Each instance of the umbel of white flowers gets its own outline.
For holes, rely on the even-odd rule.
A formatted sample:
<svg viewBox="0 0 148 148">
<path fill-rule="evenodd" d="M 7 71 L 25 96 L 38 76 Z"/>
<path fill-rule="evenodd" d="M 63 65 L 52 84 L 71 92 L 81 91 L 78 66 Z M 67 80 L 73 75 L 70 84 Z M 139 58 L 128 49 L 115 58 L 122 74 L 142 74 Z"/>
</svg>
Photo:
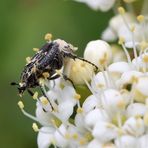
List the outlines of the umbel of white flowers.
<svg viewBox="0 0 148 148">
<path fill-rule="evenodd" d="M 137 26 L 130 26 L 126 24 L 125 17 L 126 13 L 124 9 L 121 7 L 118 9 L 124 24 L 127 28 L 132 37 L 132 38 L 128 44 L 126 37 L 120 36 L 119 40 L 122 50 L 119 50 L 117 46 L 110 46 L 107 42 L 100 40 L 90 41 L 87 45 L 84 52 L 84 58 L 92 62 L 98 66 L 99 70 L 96 74 L 94 68 L 90 65 L 79 60 L 74 61 L 70 60 L 65 66 L 64 71 L 75 84 L 76 86 L 76 91 L 71 84 L 60 78 L 55 81 L 55 84 L 52 84 L 52 81 L 40 80 L 40 83 L 44 89 L 44 93 L 49 97 L 47 98 L 42 96 L 40 98 L 37 91 L 32 98 L 36 101 L 36 106 L 35 117 L 25 111 L 25 107 L 22 101 L 19 101 L 18 104 L 23 114 L 35 121 L 32 126 L 35 132 L 38 132 L 37 143 L 39 148 L 47 148 L 52 145 L 55 147 L 66 148 L 148 148 L 148 66 L 148 39 L 143 29 L 138 34 L 143 36 L 140 41 L 135 37 Z M 144 23 L 146 28 L 146 18 L 142 15 L 137 16 L 137 22 L 140 27 L 142 27 Z M 133 57 L 132 59 L 127 49 L 130 45 L 132 49 Z M 52 104 L 53 110 L 51 107 L 50 103 Z M 40 127 L 36 124 L 40 124 Z M 48 98 L 50 100 L 49 104 Z"/>
<path fill-rule="evenodd" d="M 100 70 L 97 74 L 94 73 L 94 69 L 89 65 L 79 60 L 69 62 L 71 66 L 67 65 L 66 66 L 70 67 L 69 72 L 69 77 L 77 84 L 82 86 L 85 85 L 89 88 L 82 88 L 79 94 L 76 91 L 70 84 L 62 80 L 61 78 L 56 80 L 54 88 L 51 82 L 45 80 L 40 82 L 43 86 L 45 92 L 53 107 L 53 111 L 47 99 L 43 96 L 39 97 L 37 91 L 32 98 L 36 100 L 36 116 L 34 117 L 25 111 L 23 102 L 20 100 L 18 104 L 24 114 L 25 115 L 39 123 L 41 125 L 40 129 L 37 124 L 33 123 L 33 128 L 38 134 L 37 142 L 39 148 L 46 148 L 50 146 L 65 148 L 65 147 L 74 148 L 80 147 L 95 148 L 116 148 L 144 148 L 148 147 L 148 141 L 147 143 L 148 133 L 147 127 L 148 125 L 148 72 L 147 74 L 148 66 L 148 58 L 147 47 L 140 50 L 138 56 L 137 48 L 132 50 L 137 52 L 136 56 L 132 59 L 126 49 L 123 38 L 120 38 L 119 42 L 122 46 L 128 62 L 125 61 L 125 57 L 121 56 L 115 63 L 112 62 L 118 53 L 118 50 L 112 54 L 114 51 L 110 45 L 104 41 L 100 40 L 92 41 L 88 43 L 84 52 L 84 58 L 96 64 Z M 87 93 L 88 89 L 91 93 L 88 97 L 82 99 L 81 93 Z M 46 112 L 42 110 L 46 110 Z"/>
</svg>

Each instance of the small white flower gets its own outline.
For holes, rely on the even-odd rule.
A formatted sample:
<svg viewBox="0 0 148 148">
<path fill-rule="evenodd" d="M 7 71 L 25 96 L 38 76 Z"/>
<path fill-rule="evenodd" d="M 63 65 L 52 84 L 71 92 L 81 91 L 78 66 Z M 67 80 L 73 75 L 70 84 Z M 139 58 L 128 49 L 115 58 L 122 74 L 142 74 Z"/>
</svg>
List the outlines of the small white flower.
<svg viewBox="0 0 148 148">
<path fill-rule="evenodd" d="M 54 135 L 53 135 L 55 131 L 55 129 L 51 127 L 43 127 L 40 129 L 40 133 L 39 131 L 37 139 L 38 148 L 47 148 L 52 144 L 54 143 Z"/>
<path fill-rule="evenodd" d="M 115 41 L 116 39 L 117 41 L 117 36 L 116 32 L 112 29 L 110 28 L 112 27 L 109 27 L 105 29 L 102 34 L 101 38 L 106 41 L 111 42 Z"/>
<path fill-rule="evenodd" d="M 42 121 L 41 125 L 42 124 L 45 126 L 53 124 L 51 123 L 51 119 L 55 117 L 50 113 L 52 112 L 45 112 L 43 109 L 42 105 L 37 102 L 36 115 L 36 117 L 40 120 L 38 121 Z"/>
<path fill-rule="evenodd" d="M 106 89 L 106 88 L 111 87 L 110 81 L 108 75 L 108 74 L 105 70 L 104 72 L 100 72 L 95 75 L 92 79 L 91 84 L 91 86 L 95 92 L 99 92 Z"/>
<path fill-rule="evenodd" d="M 116 126 L 112 124 L 107 122 L 103 122 L 101 119 L 100 121 L 96 121 L 98 122 L 96 123 L 92 133 L 94 137 L 103 143 L 104 143 L 108 142 L 116 138 L 118 134 L 117 135 L 117 130 Z"/>
<path fill-rule="evenodd" d="M 91 127 L 91 128 L 95 126 L 96 123 L 102 121 L 110 121 L 110 120 L 105 110 L 101 109 L 95 109 L 86 114 L 85 119 L 84 121 L 87 126 Z"/>
<path fill-rule="evenodd" d="M 128 134 L 135 136 L 140 136 L 144 133 L 145 129 L 144 122 L 140 117 L 132 117 L 130 118 L 125 122 L 123 126 L 123 130 Z"/>
<path fill-rule="evenodd" d="M 74 122 L 77 127 L 81 129 L 82 129 L 86 128 L 84 126 L 84 117 L 82 113 L 77 113 L 75 117 L 75 118 Z"/>
<path fill-rule="evenodd" d="M 138 147 L 141 148 L 147 148 L 148 146 L 148 134 L 146 134 L 140 137 Z"/>
<path fill-rule="evenodd" d="M 65 138 L 65 137 L 67 130 L 66 128 L 63 124 L 59 126 L 61 127 L 57 128 L 59 129 L 55 131 L 54 136 L 56 144 L 58 147 L 66 147 L 67 146 L 69 142 L 68 139 Z"/>
<path fill-rule="evenodd" d="M 108 11 L 108 10 L 112 8 L 115 2 L 115 0 L 76 0 L 74 1 L 85 3 L 91 8 L 94 10 Z"/>
<path fill-rule="evenodd" d="M 64 102 L 59 104 L 57 109 L 58 109 L 57 113 L 56 111 L 55 114 L 60 120 L 64 122 L 68 121 L 69 118 L 73 113 L 74 104 L 70 101 L 64 101 Z"/>
<path fill-rule="evenodd" d="M 94 95 L 90 95 L 92 96 L 87 97 L 85 101 L 83 103 L 82 107 L 85 113 L 87 113 L 93 110 L 93 109 L 98 107 L 99 105 L 99 101 Z"/>
<path fill-rule="evenodd" d="M 144 116 L 144 115 L 147 110 L 147 109 L 146 105 L 145 105 L 141 103 L 134 103 L 130 104 L 127 108 L 126 113 L 126 115 L 129 119 L 129 117 L 140 116 Z"/>
<path fill-rule="evenodd" d="M 115 140 L 115 144 L 117 148 L 136 148 L 137 146 L 137 139 L 134 137 L 129 135 L 126 135 L 119 137 Z"/>
<path fill-rule="evenodd" d="M 113 38 L 111 39 L 117 39 L 119 36 L 118 37 L 119 33 L 119 29 L 120 31 L 121 27 L 123 27 L 127 28 L 125 23 L 121 15 L 119 15 L 119 14 L 111 18 L 110 23 L 109 21 L 109 26 L 105 31 L 102 36 L 104 40 L 109 41 L 110 41 L 109 35 L 110 36 L 112 32 L 113 34 Z M 133 15 L 129 13 L 125 13 L 124 16 L 125 20 L 129 23 L 131 23 L 135 21 L 134 17 Z M 108 35 L 108 39 L 107 37 Z"/>
<path fill-rule="evenodd" d="M 99 67 L 102 67 L 107 64 L 110 63 L 112 56 L 111 48 L 109 44 L 106 42 L 102 40 L 96 40 L 94 41 L 90 41 L 87 45 L 84 52 L 84 58 L 90 61 Z"/>
<path fill-rule="evenodd" d="M 100 140 L 94 139 L 88 144 L 87 148 L 102 148 L 103 144 L 98 141 Z"/>
<path fill-rule="evenodd" d="M 148 69 L 148 54 L 146 51 L 145 53 L 138 57 L 133 59 L 132 62 L 132 63 L 135 68 L 137 64 L 139 69 L 139 70 L 143 72 L 146 72 Z"/>
<path fill-rule="evenodd" d="M 112 89 L 108 89 L 106 90 L 105 90 L 101 97 L 102 104 L 104 108 L 108 113 L 110 116 L 114 116 L 118 114 L 116 113 L 122 112 L 124 110 L 126 102 L 125 103 L 124 99 L 119 91 Z"/>
<path fill-rule="evenodd" d="M 125 88 L 126 90 L 126 87 L 128 84 L 132 84 L 131 85 L 137 82 L 138 81 L 138 77 L 142 76 L 143 74 L 143 73 L 136 71 L 130 70 L 132 71 L 128 71 L 124 72 L 119 80 L 120 86 L 121 88 Z"/>
<path fill-rule="evenodd" d="M 142 76 L 138 78 L 138 81 L 135 85 L 134 90 L 134 96 L 136 101 L 140 102 L 144 102 L 145 100 L 148 96 L 148 76 Z"/>
<path fill-rule="evenodd" d="M 121 77 L 122 73 L 126 72 L 131 70 L 131 69 L 128 63 L 126 62 L 117 62 L 115 63 L 114 63 L 110 65 L 109 65 L 108 69 L 111 74 L 113 79 L 114 79 L 114 81 L 119 79 Z"/>
<path fill-rule="evenodd" d="M 115 44 L 111 45 L 111 47 L 113 56 L 112 59 L 112 63 L 124 61 L 126 61 L 126 57 L 124 52 L 122 48 L 119 46 Z"/>
</svg>

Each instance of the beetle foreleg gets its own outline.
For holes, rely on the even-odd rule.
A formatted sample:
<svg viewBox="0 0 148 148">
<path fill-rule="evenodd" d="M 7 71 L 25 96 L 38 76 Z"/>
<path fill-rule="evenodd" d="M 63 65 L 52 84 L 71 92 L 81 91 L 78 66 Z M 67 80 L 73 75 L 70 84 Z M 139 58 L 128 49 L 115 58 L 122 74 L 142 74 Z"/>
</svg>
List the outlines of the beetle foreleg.
<svg viewBox="0 0 148 148">
<path fill-rule="evenodd" d="M 71 79 L 67 77 L 68 76 L 62 73 L 62 75 L 65 81 L 69 81 L 72 85 L 74 88 L 75 89 L 76 89 L 74 84 L 72 80 Z"/>
</svg>

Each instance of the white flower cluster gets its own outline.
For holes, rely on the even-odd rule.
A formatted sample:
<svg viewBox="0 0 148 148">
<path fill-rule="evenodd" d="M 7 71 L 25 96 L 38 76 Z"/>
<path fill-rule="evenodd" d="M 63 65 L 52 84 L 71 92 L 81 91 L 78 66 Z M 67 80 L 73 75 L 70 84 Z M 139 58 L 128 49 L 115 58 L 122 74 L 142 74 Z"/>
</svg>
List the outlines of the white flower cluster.
<svg viewBox="0 0 148 148">
<path fill-rule="evenodd" d="M 44 90 L 48 98 L 43 96 L 39 98 L 37 91 L 33 97 L 37 101 L 36 118 L 25 112 L 23 103 L 19 102 L 18 104 L 22 111 L 25 115 L 40 123 L 42 127 L 38 128 L 37 124 L 33 122 L 33 129 L 37 132 L 39 132 L 37 141 L 39 148 L 48 148 L 51 144 L 55 147 L 68 148 L 144 148 L 148 147 L 148 140 L 147 142 L 148 134 L 148 75 L 147 71 L 148 65 L 148 56 L 147 49 L 143 50 L 139 56 L 128 62 L 120 61 L 110 64 L 113 58 L 110 45 L 104 41 L 100 40 L 88 42 L 84 54 L 84 58 L 89 60 L 97 65 L 100 70 L 97 74 L 94 74 L 93 69 L 89 67 L 87 63 L 77 60 L 71 63 L 70 73 L 69 76 L 76 84 L 86 84 L 91 93 L 87 98 L 81 98 L 81 95 L 76 92 L 72 85 L 60 79 L 56 80 L 54 85 L 48 82 L 41 80 Z M 85 94 L 86 89 L 81 89 Z M 49 87 L 48 91 L 45 90 Z"/>
<path fill-rule="evenodd" d="M 119 51 L 118 46 L 110 46 L 107 42 L 100 40 L 91 41 L 88 43 L 84 52 L 84 58 L 98 66 L 99 72 L 95 74 L 93 66 L 80 60 L 69 60 L 66 64 L 63 70 L 74 83 L 77 89 L 74 89 L 70 82 L 66 82 L 60 78 L 53 83 L 52 81 L 40 80 L 40 84 L 41 84 L 47 97 L 39 97 L 37 91 L 32 98 L 37 101 L 36 106 L 36 115 L 35 117 L 27 113 L 24 109 L 24 104 L 20 100 L 18 104 L 24 114 L 40 124 L 41 128 L 34 122 L 32 128 L 38 133 L 37 143 L 39 148 L 47 148 L 51 146 L 63 148 L 148 148 L 148 69 L 148 34 L 147 30 L 148 26 L 147 21 L 143 15 L 139 15 L 137 18 L 137 22 L 131 14 L 126 13 L 124 9 L 120 6 L 119 10 L 120 14 L 112 19 L 108 28 L 103 34 L 103 38 L 107 40 L 112 40 L 119 37 L 119 43 L 123 49 Z M 104 11 L 112 6 L 115 1 L 103 0 L 105 1 L 97 0 L 81 0 L 81 2 L 93 3 L 95 7 L 94 9 L 100 9 Z M 132 48 L 133 58 L 128 51 L 128 48 Z M 101 1 L 104 5 L 109 4 L 105 10 L 103 5 L 100 5 Z M 124 0 L 128 2 L 132 2 L 132 0 Z M 60 74 L 62 71 L 56 71 Z M 132 24 L 134 20 L 136 23 Z"/>
</svg>

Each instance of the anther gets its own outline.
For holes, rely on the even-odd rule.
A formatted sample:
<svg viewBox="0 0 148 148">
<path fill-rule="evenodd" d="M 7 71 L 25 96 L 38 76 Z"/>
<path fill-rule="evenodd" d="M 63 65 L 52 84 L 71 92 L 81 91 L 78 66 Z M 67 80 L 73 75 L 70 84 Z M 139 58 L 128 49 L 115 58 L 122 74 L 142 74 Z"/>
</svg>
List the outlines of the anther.
<svg viewBox="0 0 148 148">
<path fill-rule="evenodd" d="M 51 33 L 47 33 L 44 38 L 46 41 L 51 41 L 52 37 L 52 34 Z"/>
<path fill-rule="evenodd" d="M 35 92 L 33 96 L 33 99 L 36 100 L 38 99 L 38 92 Z"/>
<path fill-rule="evenodd" d="M 33 48 L 33 51 L 38 52 L 39 50 L 39 48 Z"/>
<path fill-rule="evenodd" d="M 125 39 L 124 37 L 120 37 L 118 43 L 118 44 L 122 45 L 123 43 L 124 45 Z"/>
<path fill-rule="evenodd" d="M 44 86 L 45 82 L 46 81 L 42 78 L 39 79 L 39 84 L 42 86 Z"/>
<path fill-rule="evenodd" d="M 26 57 L 26 62 L 27 64 L 31 62 L 31 57 Z"/>
<path fill-rule="evenodd" d="M 80 100 L 81 96 L 81 95 L 76 93 L 74 96 L 74 97 L 76 100 Z"/>
<path fill-rule="evenodd" d="M 49 102 L 47 98 L 43 96 L 40 98 L 40 100 L 43 105 L 47 105 Z"/>
<path fill-rule="evenodd" d="M 148 63 L 148 55 L 144 55 L 142 59 L 143 59 L 143 62 Z"/>
<path fill-rule="evenodd" d="M 138 17 L 137 15 L 137 19 L 139 23 L 140 23 L 144 22 L 144 18 L 145 19 L 143 15 L 139 15 Z"/>
<path fill-rule="evenodd" d="M 119 7 L 118 10 L 118 11 L 121 15 L 125 14 L 125 9 L 123 7 Z"/>
<path fill-rule="evenodd" d="M 34 124 L 33 122 L 32 127 L 35 132 L 38 132 L 39 130 L 38 126 L 35 122 Z"/>
<path fill-rule="evenodd" d="M 77 109 L 77 113 L 82 113 L 83 111 L 84 110 L 80 107 L 78 108 Z"/>
<path fill-rule="evenodd" d="M 43 77 L 47 79 L 48 77 L 49 79 L 50 74 L 47 72 L 45 72 L 41 75 L 43 75 Z"/>
<path fill-rule="evenodd" d="M 24 105 L 22 101 L 20 101 L 19 100 L 18 105 L 21 110 L 24 108 Z"/>
<path fill-rule="evenodd" d="M 56 72 L 58 75 L 62 75 L 62 71 L 60 70 L 56 70 Z"/>
</svg>

